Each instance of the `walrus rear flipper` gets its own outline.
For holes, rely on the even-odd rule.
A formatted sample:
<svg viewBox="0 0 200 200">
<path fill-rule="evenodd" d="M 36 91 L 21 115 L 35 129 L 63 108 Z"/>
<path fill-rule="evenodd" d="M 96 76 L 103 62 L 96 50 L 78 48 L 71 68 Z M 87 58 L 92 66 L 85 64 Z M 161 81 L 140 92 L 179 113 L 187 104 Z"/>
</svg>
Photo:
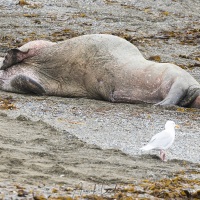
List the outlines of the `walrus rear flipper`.
<svg viewBox="0 0 200 200">
<path fill-rule="evenodd" d="M 187 93 L 187 89 L 183 86 L 183 84 L 178 81 L 176 81 L 171 87 L 170 91 L 169 92 L 165 98 L 160 102 L 155 105 L 179 105 L 181 101 L 185 97 Z"/>
<path fill-rule="evenodd" d="M 27 56 L 28 54 L 29 49 L 27 52 L 20 51 L 19 49 L 12 49 L 8 51 L 4 59 L 3 64 L 1 67 L 1 70 L 4 70 L 22 61 L 26 58 L 29 56 Z"/>
<path fill-rule="evenodd" d="M 189 87 L 187 94 L 183 100 L 179 103 L 180 106 L 185 107 L 190 107 L 190 106 L 197 97 L 200 96 L 200 90 L 199 88 L 195 88 L 191 89 Z"/>
<path fill-rule="evenodd" d="M 44 95 L 45 93 L 45 91 L 43 87 L 34 80 L 28 77 L 21 75 L 18 76 L 11 81 L 11 86 L 17 90 L 24 93 L 32 93 L 40 95 Z"/>
</svg>

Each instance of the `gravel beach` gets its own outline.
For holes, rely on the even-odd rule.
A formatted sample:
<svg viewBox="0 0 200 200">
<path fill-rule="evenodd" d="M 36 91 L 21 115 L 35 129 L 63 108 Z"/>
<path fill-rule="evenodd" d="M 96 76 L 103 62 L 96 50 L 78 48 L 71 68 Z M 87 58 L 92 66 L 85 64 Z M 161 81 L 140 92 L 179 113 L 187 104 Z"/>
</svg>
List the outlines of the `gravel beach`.
<svg viewBox="0 0 200 200">
<path fill-rule="evenodd" d="M 116 195 L 116 191 L 123 193 L 124 189 L 117 190 L 118 185 L 134 185 L 135 191 L 143 191 L 141 198 L 154 198 L 158 197 L 157 193 L 152 193 L 145 196 L 144 187 L 136 190 L 136 185 L 146 180 L 155 182 L 164 179 L 173 180 L 179 173 L 186 175 L 189 186 L 193 184 L 191 180 L 200 178 L 199 168 L 200 164 L 200 113 L 198 109 L 191 109 L 176 107 L 163 107 L 146 104 L 116 104 L 97 100 L 25 95 L 4 92 L 0 91 L 1 102 L 0 119 L 0 150 L 1 155 L 0 176 L 0 199 L 43 199 L 56 199 L 60 195 L 83 199 L 85 194 L 92 195 L 106 193 L 103 198 L 107 198 Z M 8 49 L 19 46 L 29 41 L 37 39 L 45 39 L 53 41 L 60 41 L 83 34 L 100 33 L 107 33 L 120 36 L 135 44 L 146 58 L 160 62 L 172 62 L 182 67 L 200 81 L 200 16 L 199 12 L 200 6 L 199 0 L 188 0 L 184 2 L 171 0 L 164 2 L 158 0 L 150 1 L 97 0 L 73 1 L 62 0 L 52 1 L 29 1 L 1 0 L 0 5 L 0 56 L 4 56 Z M 160 162 L 158 151 L 142 152 L 138 149 L 146 144 L 153 135 L 163 130 L 167 120 L 174 120 L 181 128 L 176 130 L 176 136 L 174 144 L 167 152 L 167 162 Z M 200 190 L 200 183 L 195 183 L 194 192 L 185 192 L 185 198 Z M 108 194 L 108 188 L 112 188 L 112 192 Z M 160 199 L 167 199 L 160 195 Z M 20 196 L 19 191 L 24 192 Z M 94 195 L 91 199 L 97 199 Z"/>
</svg>

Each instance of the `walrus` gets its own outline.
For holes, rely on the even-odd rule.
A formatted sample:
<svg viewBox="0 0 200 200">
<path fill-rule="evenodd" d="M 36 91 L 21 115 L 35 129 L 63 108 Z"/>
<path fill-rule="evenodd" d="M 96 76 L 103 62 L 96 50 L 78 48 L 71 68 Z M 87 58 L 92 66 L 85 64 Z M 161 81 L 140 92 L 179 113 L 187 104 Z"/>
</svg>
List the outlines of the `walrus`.
<svg viewBox="0 0 200 200">
<path fill-rule="evenodd" d="M 107 34 L 92 34 L 90 35 L 84 35 L 76 37 L 57 43 L 38 40 L 30 42 L 17 49 L 11 49 L 4 58 L 0 58 L 0 89 L 6 91 L 21 93 L 28 93 L 40 95 L 48 95 L 66 97 L 78 97 L 102 100 L 113 102 L 126 103 L 150 103 L 158 105 L 176 105 L 186 107 L 191 107 L 200 108 L 200 84 L 187 72 L 181 68 L 173 64 L 167 63 L 158 63 L 151 61 L 145 59 L 138 49 L 134 45 L 122 38 Z"/>
</svg>

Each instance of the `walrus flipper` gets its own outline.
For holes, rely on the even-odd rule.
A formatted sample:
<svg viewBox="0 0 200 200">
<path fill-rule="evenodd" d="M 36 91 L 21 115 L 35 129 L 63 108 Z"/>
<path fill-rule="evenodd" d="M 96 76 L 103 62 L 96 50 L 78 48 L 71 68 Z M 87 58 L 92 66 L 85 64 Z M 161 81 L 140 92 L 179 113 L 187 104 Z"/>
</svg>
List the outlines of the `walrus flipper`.
<svg viewBox="0 0 200 200">
<path fill-rule="evenodd" d="M 180 82 L 178 81 L 176 82 L 172 85 L 170 90 L 166 97 L 160 102 L 155 105 L 179 105 L 179 104 L 184 97 L 186 96 L 187 92 L 187 88 L 185 88 L 183 84 Z"/>
<path fill-rule="evenodd" d="M 17 90 L 24 93 L 31 93 L 40 95 L 44 95 L 45 93 L 45 91 L 43 87 L 38 83 L 34 80 L 30 78 L 23 75 L 18 75 L 20 76 L 16 76 L 11 82 L 11 86 Z"/>
<path fill-rule="evenodd" d="M 187 94 L 183 100 L 178 104 L 183 107 L 187 107 L 190 106 L 197 97 L 200 96 L 200 88 L 196 88 L 190 89 L 189 87 Z"/>
<path fill-rule="evenodd" d="M 28 55 L 28 51 L 26 52 L 21 51 L 18 49 L 12 49 L 8 51 L 4 59 L 3 64 L 1 67 L 1 70 L 5 70 L 10 67 L 18 63 L 23 61 L 27 56 Z"/>
</svg>

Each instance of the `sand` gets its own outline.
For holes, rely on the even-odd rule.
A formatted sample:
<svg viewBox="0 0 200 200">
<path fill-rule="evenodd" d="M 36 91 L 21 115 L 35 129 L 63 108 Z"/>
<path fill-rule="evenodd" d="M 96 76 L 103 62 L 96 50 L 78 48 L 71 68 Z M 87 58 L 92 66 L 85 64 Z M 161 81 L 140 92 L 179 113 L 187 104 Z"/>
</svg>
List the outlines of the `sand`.
<svg viewBox="0 0 200 200">
<path fill-rule="evenodd" d="M 177 172 L 183 171 L 190 174 L 191 170 L 198 172 L 200 160 L 199 152 L 200 136 L 200 113 L 198 109 L 187 109 L 176 107 L 161 107 L 150 105 L 116 104 L 96 100 L 53 97 L 44 97 L 7 93 L 0 91 L 0 98 L 12 97 L 10 102 L 17 108 L 9 109 L 1 109 L 0 114 L 0 144 L 1 162 L 0 169 L 1 193 L 8 198 L 19 194 L 12 192 L 16 190 L 16 184 L 22 184 L 29 188 L 40 188 L 43 194 L 48 195 L 47 188 L 52 188 L 55 184 L 75 188 L 80 185 L 84 188 L 93 188 L 96 183 L 99 188 L 114 187 L 118 184 L 136 184 L 145 179 L 156 181 L 165 178 L 171 179 Z M 19 46 L 27 41 L 35 39 L 46 39 L 57 41 L 69 38 L 77 35 L 95 33 L 110 33 L 124 37 L 136 45 L 147 59 L 152 56 L 160 62 L 172 62 L 183 67 L 198 80 L 200 80 L 199 60 L 199 1 L 190 0 L 186 2 L 172 1 L 165 2 L 156 1 L 152 2 L 142 1 L 108 1 L 98 0 L 96 1 L 60 1 L 54 2 L 44 1 L 40 2 L 28 1 L 29 5 L 19 6 L 17 1 L 1 1 L 0 6 L 1 10 L 0 19 L 0 56 L 4 56 L 8 49 L 15 46 Z M 174 144 L 167 152 L 168 162 L 161 162 L 156 151 L 143 153 L 138 150 L 156 133 L 163 130 L 165 122 L 170 119 L 180 125 L 180 129 L 176 130 L 176 138 Z"/>
</svg>

